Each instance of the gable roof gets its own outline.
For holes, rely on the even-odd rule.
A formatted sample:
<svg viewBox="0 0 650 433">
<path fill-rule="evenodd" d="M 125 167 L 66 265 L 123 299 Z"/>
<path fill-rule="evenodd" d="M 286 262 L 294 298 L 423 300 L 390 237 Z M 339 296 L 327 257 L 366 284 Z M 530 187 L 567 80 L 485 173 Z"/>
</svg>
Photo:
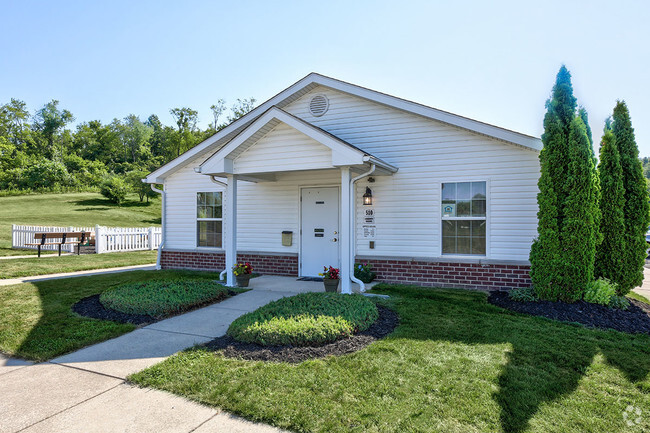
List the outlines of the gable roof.
<svg viewBox="0 0 650 433">
<path fill-rule="evenodd" d="M 438 121 L 499 140 L 537 151 L 541 150 L 542 144 L 540 139 L 434 108 L 369 89 L 315 73 L 310 74 L 274 96 L 240 118 L 234 121 L 215 134 L 173 160 L 151 173 L 145 180 L 149 183 L 161 183 L 163 179 L 194 159 L 198 157 L 206 157 L 235 137 L 259 117 L 273 107 L 280 109 L 294 101 L 318 86 L 323 86 L 427 118 Z"/>
<path fill-rule="evenodd" d="M 351 165 L 361 165 L 367 162 L 373 163 L 383 170 L 390 172 L 396 172 L 397 168 L 328 132 L 293 115 L 275 106 L 272 106 L 216 152 L 200 165 L 198 172 L 204 174 L 219 175 L 232 171 L 232 161 L 279 124 L 283 123 L 329 148 L 332 152 L 332 166 Z"/>
</svg>

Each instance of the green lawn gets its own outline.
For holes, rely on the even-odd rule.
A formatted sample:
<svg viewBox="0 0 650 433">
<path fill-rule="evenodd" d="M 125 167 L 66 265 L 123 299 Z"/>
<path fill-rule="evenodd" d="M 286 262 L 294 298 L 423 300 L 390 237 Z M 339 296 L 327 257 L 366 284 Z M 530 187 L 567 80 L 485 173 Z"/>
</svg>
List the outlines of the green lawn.
<svg viewBox="0 0 650 433">
<path fill-rule="evenodd" d="M 379 292 L 391 295 L 391 300 L 377 300 L 395 309 L 400 317 L 400 326 L 388 337 L 355 354 L 294 364 L 262 362 L 228 359 L 199 347 L 181 353 L 129 378 L 135 383 L 169 391 L 209 405 L 220 407 L 251 419 L 298 431 L 350 432 L 619 432 L 650 431 L 650 335 L 632 335 L 611 331 L 598 330 L 512 313 L 488 304 L 484 293 L 467 291 L 385 286 Z M 628 405 L 643 410 L 639 425 L 627 426 L 623 415 Z"/>
<path fill-rule="evenodd" d="M 650 304 L 650 300 L 649 300 L 644 296 L 640 294 L 633 291 L 626 296 L 629 298 L 634 299 L 641 302 L 648 304 Z"/>
<path fill-rule="evenodd" d="M 80 277 L 21 284 L 8 286 L 0 286 L 0 352 L 9 355 L 33 360 L 42 361 L 79 349 L 87 345 L 115 337 L 133 330 L 136 326 L 108 321 L 91 319 L 79 316 L 71 311 L 71 307 L 82 298 L 96 294 L 119 285 L 156 279 L 189 276 L 200 279 L 213 280 L 218 278 L 218 274 L 176 271 L 135 271 L 123 273 L 88 277 Z"/>
<path fill-rule="evenodd" d="M 161 217 L 161 199 L 155 199 L 148 203 L 140 203 L 137 195 L 130 195 L 127 202 L 120 207 L 111 203 L 98 193 L 71 193 L 67 194 L 49 194 L 0 197 L 0 256 L 7 255 L 19 255 L 36 253 L 29 250 L 11 250 L 11 224 L 58 226 L 85 226 L 92 227 L 96 225 L 128 227 L 159 226 Z"/>
<path fill-rule="evenodd" d="M 136 252 L 125 252 L 98 254 L 83 255 L 51 256 L 43 256 L 39 258 L 4 259 L 0 261 L 0 279 L 4 279 L 21 277 L 42 275 L 56 273 L 100 269 L 134 265 L 155 264 L 157 251 L 138 251 Z"/>
</svg>

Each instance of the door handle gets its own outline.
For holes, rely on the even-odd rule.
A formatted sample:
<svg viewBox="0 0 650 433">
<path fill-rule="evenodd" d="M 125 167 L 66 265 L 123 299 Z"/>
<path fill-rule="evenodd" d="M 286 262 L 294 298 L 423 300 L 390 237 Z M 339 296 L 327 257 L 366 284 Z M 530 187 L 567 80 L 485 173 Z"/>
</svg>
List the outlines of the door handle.
<svg viewBox="0 0 650 433">
<path fill-rule="evenodd" d="M 336 242 L 339 240 L 337 238 L 333 238 L 332 241 L 332 242 Z"/>
</svg>

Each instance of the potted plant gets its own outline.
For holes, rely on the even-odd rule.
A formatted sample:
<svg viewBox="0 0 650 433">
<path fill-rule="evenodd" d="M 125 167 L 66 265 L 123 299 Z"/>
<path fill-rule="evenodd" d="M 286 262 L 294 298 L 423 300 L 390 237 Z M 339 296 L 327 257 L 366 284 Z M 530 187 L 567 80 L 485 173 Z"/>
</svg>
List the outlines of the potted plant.
<svg viewBox="0 0 650 433">
<path fill-rule="evenodd" d="M 324 271 L 318 275 L 323 277 L 324 286 L 326 292 L 337 292 L 339 284 L 340 279 L 339 278 L 339 269 L 331 267 L 324 266 Z"/>
<path fill-rule="evenodd" d="M 250 263 L 246 262 L 247 263 L 238 263 L 233 266 L 233 272 L 235 276 L 238 287 L 248 287 L 252 272 L 253 268 Z"/>
<path fill-rule="evenodd" d="M 373 281 L 376 277 L 376 273 L 372 271 L 372 265 L 368 263 L 356 263 L 354 270 L 354 276 L 358 279 L 367 284 Z"/>
</svg>

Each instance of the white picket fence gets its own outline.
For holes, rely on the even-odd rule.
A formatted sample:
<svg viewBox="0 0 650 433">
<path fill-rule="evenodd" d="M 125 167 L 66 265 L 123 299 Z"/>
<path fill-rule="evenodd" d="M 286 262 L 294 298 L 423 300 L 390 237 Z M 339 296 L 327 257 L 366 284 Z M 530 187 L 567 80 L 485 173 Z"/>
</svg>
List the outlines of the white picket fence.
<svg viewBox="0 0 650 433">
<path fill-rule="evenodd" d="M 118 252 L 123 251 L 156 250 L 162 241 L 162 229 L 158 227 L 130 228 L 96 226 L 92 227 L 64 227 L 40 226 L 12 225 L 12 248 L 19 249 L 37 249 L 37 245 L 26 245 L 39 241 L 34 239 L 35 233 L 46 232 L 91 232 L 95 238 L 95 247 L 96 253 Z M 75 252 L 75 244 L 62 245 L 62 251 Z M 44 245 L 41 250 L 58 250 L 58 245 Z M 48 239 L 48 242 L 57 242 L 57 239 Z"/>
<path fill-rule="evenodd" d="M 153 250 L 158 249 L 162 239 L 162 229 L 159 227 L 137 228 L 130 228 L 108 227 L 97 226 L 95 230 L 96 248 L 97 253 L 124 251 Z"/>
</svg>

